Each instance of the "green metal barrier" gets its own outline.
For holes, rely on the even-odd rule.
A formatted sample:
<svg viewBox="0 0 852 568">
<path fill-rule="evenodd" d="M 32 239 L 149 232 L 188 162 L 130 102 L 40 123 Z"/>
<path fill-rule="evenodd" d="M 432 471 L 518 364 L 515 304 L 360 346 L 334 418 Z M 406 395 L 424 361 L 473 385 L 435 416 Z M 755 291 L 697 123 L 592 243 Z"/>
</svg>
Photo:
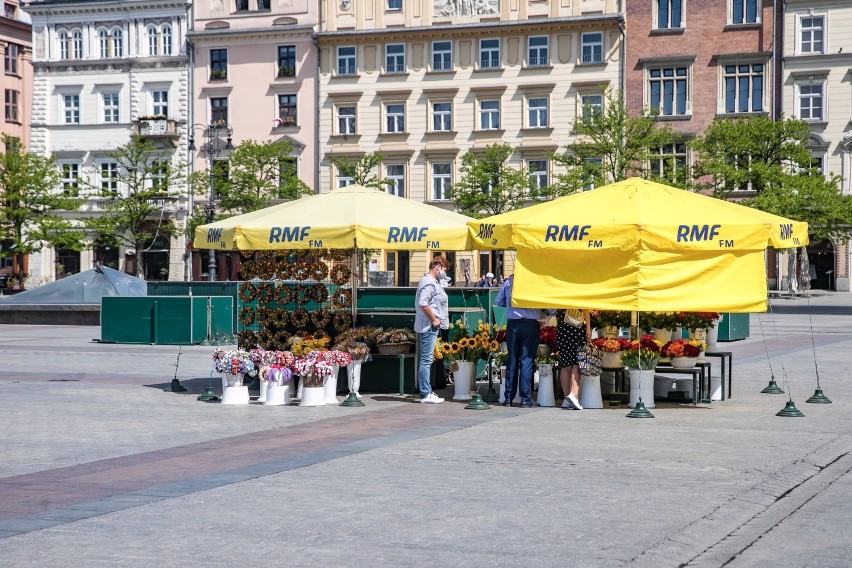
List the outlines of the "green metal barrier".
<svg viewBox="0 0 852 568">
<path fill-rule="evenodd" d="M 749 336 L 750 315 L 746 313 L 724 313 L 718 328 L 718 341 L 731 341 L 748 338 Z"/>
<path fill-rule="evenodd" d="M 198 344 L 208 337 L 208 300 L 210 309 L 210 337 L 233 335 L 233 302 L 231 297 L 190 296 L 107 297 L 103 297 L 101 308 L 101 342 L 177 345 Z"/>
</svg>

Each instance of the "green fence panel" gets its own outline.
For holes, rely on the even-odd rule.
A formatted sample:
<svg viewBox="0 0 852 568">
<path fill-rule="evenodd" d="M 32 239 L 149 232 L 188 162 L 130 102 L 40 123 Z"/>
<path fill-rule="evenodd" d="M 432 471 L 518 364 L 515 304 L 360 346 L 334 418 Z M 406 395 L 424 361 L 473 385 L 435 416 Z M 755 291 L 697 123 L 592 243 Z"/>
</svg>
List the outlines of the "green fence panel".
<svg viewBox="0 0 852 568">
<path fill-rule="evenodd" d="M 210 337 L 233 335 L 233 301 L 231 297 L 183 296 L 148 296 L 144 297 L 103 297 L 101 308 L 101 342 L 179 345 L 197 344 L 206 339 L 208 334 L 208 311 L 210 315 Z"/>
<path fill-rule="evenodd" d="M 238 293 L 239 281 L 219 281 L 215 282 L 203 281 L 198 281 L 176 282 L 148 282 L 147 295 L 152 296 L 230 296 L 233 302 L 232 306 L 238 306 Z M 233 316 L 232 329 L 237 329 L 238 324 L 237 320 L 238 310 L 232 308 Z"/>
<path fill-rule="evenodd" d="M 724 313 L 718 328 L 718 341 L 731 341 L 743 339 L 749 337 L 750 314 L 746 313 Z"/>
</svg>

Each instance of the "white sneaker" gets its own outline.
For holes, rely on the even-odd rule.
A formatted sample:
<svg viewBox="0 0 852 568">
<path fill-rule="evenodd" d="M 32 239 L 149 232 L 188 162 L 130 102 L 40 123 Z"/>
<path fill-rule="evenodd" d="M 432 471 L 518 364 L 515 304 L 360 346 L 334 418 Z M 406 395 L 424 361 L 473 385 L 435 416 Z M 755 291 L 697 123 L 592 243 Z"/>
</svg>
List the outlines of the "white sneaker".
<svg viewBox="0 0 852 568">
<path fill-rule="evenodd" d="M 432 391 L 430 394 L 420 400 L 421 403 L 428 404 L 439 404 L 444 402 L 443 398 L 439 397 Z"/>
<path fill-rule="evenodd" d="M 569 394 L 565 399 L 569 400 L 574 409 L 581 410 L 583 410 L 583 408 L 579 403 L 577 399 L 573 394 Z"/>
<path fill-rule="evenodd" d="M 573 406 L 568 398 L 566 397 L 563 402 L 561 406 L 562 409 L 573 409 Z"/>
</svg>

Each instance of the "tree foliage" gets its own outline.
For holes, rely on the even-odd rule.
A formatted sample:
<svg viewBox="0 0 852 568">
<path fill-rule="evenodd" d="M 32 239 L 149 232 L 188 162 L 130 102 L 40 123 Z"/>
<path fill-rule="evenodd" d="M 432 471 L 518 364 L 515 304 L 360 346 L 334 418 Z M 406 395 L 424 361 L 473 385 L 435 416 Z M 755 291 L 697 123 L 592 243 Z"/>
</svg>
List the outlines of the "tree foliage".
<svg viewBox="0 0 852 568">
<path fill-rule="evenodd" d="M 380 179 L 374 171 L 384 160 L 384 156 L 380 153 L 367 153 L 354 160 L 347 156 L 336 157 L 331 157 L 331 162 L 338 170 L 341 176 L 351 178 L 354 184 L 379 190 L 386 190 L 391 181 Z"/>
<path fill-rule="evenodd" d="M 536 196 L 531 188 L 528 173 L 521 169 L 512 166 L 509 162 L 516 149 L 507 144 L 503 143 L 488 146 L 480 155 L 471 150 L 462 157 L 461 179 L 451 187 L 450 196 L 461 213 L 476 218 L 493 215 L 516 209 L 524 205 L 524 202 Z"/>
<path fill-rule="evenodd" d="M 18 138 L 3 134 L 2 139 L 4 150 L 0 156 L 0 240 L 11 241 L 12 245 L 0 251 L 0 255 L 27 254 L 40 251 L 47 244 L 57 248 L 82 249 L 83 230 L 75 225 L 61 212 L 77 210 L 85 200 L 79 196 L 79 187 L 60 188 L 61 175 L 53 158 L 26 152 Z"/>
<path fill-rule="evenodd" d="M 245 213 L 261 209 L 267 206 L 271 200 L 282 199 L 297 199 L 302 196 L 313 193 L 313 190 L 300 180 L 297 174 L 293 151 L 293 144 L 287 140 L 259 142 L 251 140 L 244 140 L 232 151 L 227 162 L 227 170 L 218 171 L 214 165 L 213 177 L 220 208 L 224 212 Z"/>
<path fill-rule="evenodd" d="M 172 164 L 172 152 L 159 147 L 135 135 L 128 143 L 105 154 L 119 165 L 115 180 L 118 190 L 103 184 L 96 189 L 104 200 L 102 213 L 89 221 L 92 229 L 99 233 L 101 242 L 122 245 L 136 250 L 137 275 L 143 275 L 145 266 L 144 249 L 155 238 L 169 232 L 171 225 L 167 222 L 165 209 L 173 199 L 169 193 L 169 188 L 187 183 L 184 164 Z"/>
<path fill-rule="evenodd" d="M 552 159 L 564 168 L 565 172 L 556 176 L 556 180 L 550 191 L 550 196 L 555 197 L 580 191 L 587 185 L 596 186 L 623 180 L 632 175 L 648 177 L 648 164 L 652 158 L 659 155 L 659 149 L 674 143 L 675 135 L 670 127 L 656 122 L 653 114 L 644 111 L 638 115 L 631 116 L 622 100 L 611 91 L 603 91 L 604 101 L 602 110 L 586 105 L 574 121 L 574 129 L 577 135 L 576 140 L 566 146 L 564 152 L 553 154 Z"/>
</svg>

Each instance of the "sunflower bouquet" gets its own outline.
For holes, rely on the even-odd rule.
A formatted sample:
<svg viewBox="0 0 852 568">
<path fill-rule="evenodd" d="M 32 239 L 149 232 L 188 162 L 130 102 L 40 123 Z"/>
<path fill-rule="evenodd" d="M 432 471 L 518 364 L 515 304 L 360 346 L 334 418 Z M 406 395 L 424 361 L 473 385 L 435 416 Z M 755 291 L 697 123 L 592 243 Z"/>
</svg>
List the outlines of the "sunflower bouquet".
<svg viewBox="0 0 852 568">
<path fill-rule="evenodd" d="M 491 353 L 499 352 L 499 343 L 494 337 L 499 330 L 498 326 L 490 324 L 479 322 L 475 333 L 471 333 L 463 321 L 459 320 L 450 325 L 450 341 L 446 342 L 440 341 L 442 357 L 450 362 L 461 361 L 473 362 L 486 357 Z"/>
</svg>

